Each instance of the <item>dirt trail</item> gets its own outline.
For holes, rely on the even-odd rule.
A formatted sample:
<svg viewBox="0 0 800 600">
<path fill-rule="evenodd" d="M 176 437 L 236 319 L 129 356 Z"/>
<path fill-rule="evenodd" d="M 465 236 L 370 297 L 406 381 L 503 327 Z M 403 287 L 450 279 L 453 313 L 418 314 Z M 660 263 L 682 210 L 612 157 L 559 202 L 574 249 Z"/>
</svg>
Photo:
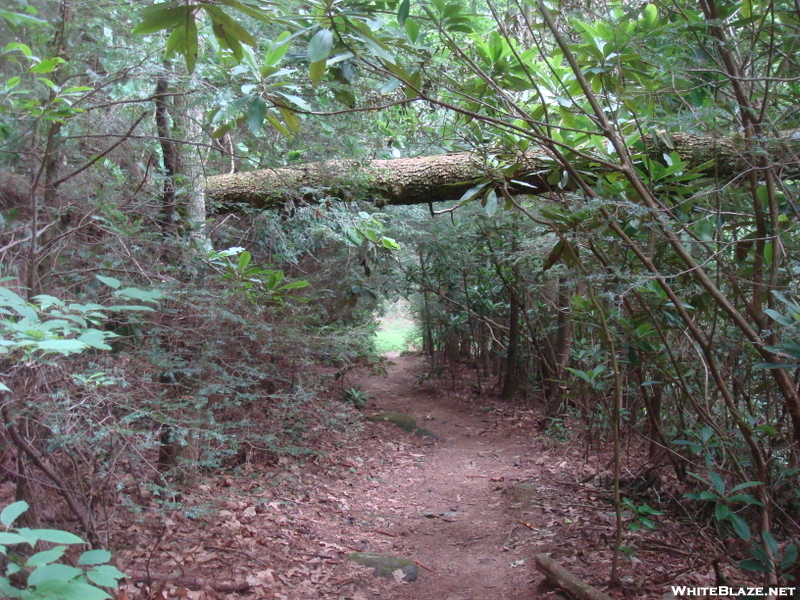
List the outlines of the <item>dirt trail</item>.
<svg viewBox="0 0 800 600">
<path fill-rule="evenodd" d="M 528 497 L 515 496 L 514 482 L 526 481 L 525 493 L 550 495 L 534 463 L 542 450 L 534 447 L 527 427 L 501 426 L 490 401 L 475 402 L 442 389 L 415 384 L 421 368 L 416 357 L 395 357 L 386 377 L 368 377 L 359 382 L 373 397 L 375 411 L 395 411 L 415 416 L 419 425 L 440 436 L 436 441 L 409 434 L 389 423 L 374 425 L 387 455 L 378 486 L 363 481 L 352 484 L 376 506 L 384 507 L 372 514 L 352 515 L 369 530 L 362 542 L 365 550 L 383 552 L 416 560 L 430 570 L 420 569 L 418 581 L 397 585 L 384 600 L 524 600 L 547 597 L 543 590 L 537 591 L 532 556 L 535 551 L 546 550 L 551 533 L 544 522 L 542 511 L 533 508 Z M 409 451 L 415 462 L 408 464 L 391 460 L 391 453 Z"/>
</svg>

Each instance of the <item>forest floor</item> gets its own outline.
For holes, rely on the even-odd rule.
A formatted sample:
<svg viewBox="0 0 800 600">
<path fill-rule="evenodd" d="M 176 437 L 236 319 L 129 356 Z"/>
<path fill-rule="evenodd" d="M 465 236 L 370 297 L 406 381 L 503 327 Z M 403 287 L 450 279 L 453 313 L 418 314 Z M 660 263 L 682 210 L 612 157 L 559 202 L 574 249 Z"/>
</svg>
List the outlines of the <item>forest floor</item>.
<svg viewBox="0 0 800 600">
<path fill-rule="evenodd" d="M 578 577 L 603 590 L 610 572 L 614 521 L 607 456 L 584 458 L 582 442 L 539 430 L 540 415 L 527 404 L 509 403 L 474 394 L 467 385 L 451 385 L 450 379 L 423 381 L 424 360 L 416 356 L 392 357 L 387 376 L 350 375 L 347 385 L 360 385 L 371 397 L 363 412 L 367 416 L 389 411 L 410 415 L 437 437 L 423 437 L 386 422 L 369 422 L 346 433 L 330 432 L 323 436 L 323 450 L 312 460 L 283 459 L 270 467 L 247 465 L 235 476 L 222 476 L 204 483 L 182 497 L 182 509 L 153 521 L 146 518 L 126 531 L 123 549 L 117 549 L 120 566 L 133 576 L 118 594 L 120 600 L 144 598 L 327 600 L 517 600 L 564 598 L 535 568 L 534 554 L 545 551 Z M 667 598 L 670 584 L 713 585 L 710 563 L 699 552 L 694 568 L 686 568 L 695 553 L 672 526 L 659 526 L 654 532 L 625 532 L 628 556 L 622 564 L 623 587 L 607 591 L 613 598 Z M 399 570 L 389 579 L 374 577 L 370 568 L 357 565 L 346 558 L 354 551 L 388 554 L 417 564 L 417 579 L 407 583 Z M 591 482 L 579 483 L 589 475 L 596 475 Z"/>
</svg>

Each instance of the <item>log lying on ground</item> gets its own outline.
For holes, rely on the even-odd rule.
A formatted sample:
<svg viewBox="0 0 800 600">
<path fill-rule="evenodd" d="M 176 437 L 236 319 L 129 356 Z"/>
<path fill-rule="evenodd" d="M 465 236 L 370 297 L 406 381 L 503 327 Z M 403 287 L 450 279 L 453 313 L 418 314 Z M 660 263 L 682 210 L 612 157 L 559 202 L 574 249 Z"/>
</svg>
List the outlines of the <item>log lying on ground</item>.
<svg viewBox="0 0 800 600">
<path fill-rule="evenodd" d="M 541 553 L 535 555 L 535 560 L 537 569 L 546 575 L 549 580 L 559 587 L 563 589 L 579 600 L 613 600 L 610 596 L 592 587 L 570 573 L 547 555 Z"/>
<path fill-rule="evenodd" d="M 207 192 L 209 200 L 225 205 L 246 204 L 259 208 L 276 208 L 291 200 L 315 201 L 327 196 L 345 199 L 362 198 L 375 201 L 379 205 L 409 205 L 458 199 L 478 182 L 484 180 L 492 171 L 479 154 L 460 153 L 425 157 L 367 161 L 332 160 L 279 168 L 214 176 L 207 179 Z M 705 175 L 728 181 L 753 167 L 742 157 L 743 143 L 740 138 L 723 138 L 677 133 L 669 135 L 669 145 L 659 136 L 659 144 L 652 138 L 647 140 L 653 158 L 659 161 L 665 153 L 675 152 L 692 168 L 700 168 Z M 560 173 L 560 168 L 540 154 L 530 153 L 521 158 L 518 172 L 509 178 L 525 182 L 525 186 L 511 186 L 511 193 L 544 194 L 551 190 L 546 179 L 555 171 Z M 796 132 L 764 145 L 773 164 L 783 165 L 783 177 L 796 176 L 800 171 L 800 136 Z M 584 159 L 576 159 L 575 163 L 583 172 L 601 172 L 603 168 Z M 495 181 L 503 176 L 495 172 Z"/>
</svg>

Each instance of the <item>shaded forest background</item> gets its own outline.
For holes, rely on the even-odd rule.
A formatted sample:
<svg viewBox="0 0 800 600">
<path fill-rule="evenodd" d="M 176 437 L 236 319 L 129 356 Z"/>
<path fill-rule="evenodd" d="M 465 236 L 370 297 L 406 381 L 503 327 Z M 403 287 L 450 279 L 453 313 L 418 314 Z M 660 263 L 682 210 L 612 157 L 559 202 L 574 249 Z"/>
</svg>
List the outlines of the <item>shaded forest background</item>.
<svg viewBox="0 0 800 600">
<path fill-rule="evenodd" d="M 54 523 L 73 530 L 96 548 L 112 548 L 116 515 L 180 506 L 180 488 L 212 473 L 307 452 L 313 431 L 345 429 L 360 418 L 353 407 L 328 393 L 356 363 L 382 368 L 372 337 L 384 302 L 401 297 L 410 300 L 431 373 L 469 382 L 478 395 L 495 395 L 543 407 L 542 429 L 569 427 L 589 455 L 611 446 L 616 524 L 611 582 L 620 582 L 623 527 L 653 527 L 651 508 L 624 489 L 622 462 L 626 446 L 643 449 L 629 470 L 648 487 L 669 476 L 685 486 L 682 508 L 703 535 L 744 544 L 750 556 L 734 564 L 772 584 L 788 584 L 796 571 L 800 417 L 797 277 L 800 6 L 788 1 L 677 0 L 650 4 L 543 2 L 275 2 L 153 3 L 19 2 L 0 11 L 0 310 L 3 438 L 0 469 L 13 498 L 29 505 L 24 518 L 32 528 Z M 317 364 L 334 369 L 329 380 L 309 377 Z"/>
</svg>

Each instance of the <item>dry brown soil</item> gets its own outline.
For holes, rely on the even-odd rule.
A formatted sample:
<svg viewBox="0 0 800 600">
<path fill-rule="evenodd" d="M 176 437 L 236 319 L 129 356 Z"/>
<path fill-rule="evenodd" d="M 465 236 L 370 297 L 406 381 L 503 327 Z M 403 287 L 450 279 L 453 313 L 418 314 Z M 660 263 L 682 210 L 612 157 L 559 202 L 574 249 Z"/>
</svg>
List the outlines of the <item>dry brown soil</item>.
<svg viewBox="0 0 800 600">
<path fill-rule="evenodd" d="M 118 552 L 120 566 L 134 575 L 117 598 L 204 598 L 307 600 L 523 600 L 561 598 L 535 569 L 533 554 L 546 551 L 576 575 L 601 588 L 609 575 L 614 520 L 606 489 L 593 483 L 578 484 L 583 475 L 603 471 L 600 460 L 583 460 L 579 441 L 558 441 L 538 429 L 539 415 L 526 405 L 500 402 L 489 395 L 477 397 L 467 385 L 453 386 L 450 381 L 418 381 L 425 365 L 419 356 L 393 357 L 386 376 L 359 375 L 347 384 L 360 384 L 372 397 L 363 414 L 393 411 L 414 415 L 419 425 L 434 432 L 439 439 L 424 438 L 387 423 L 366 422 L 357 433 L 323 432 L 327 451 L 311 462 L 283 459 L 269 470 L 257 465 L 235 477 L 220 477 L 184 494 L 182 509 L 157 522 L 145 518 L 125 532 L 127 548 Z M 676 565 L 663 560 L 665 551 L 685 552 L 659 530 L 647 537 L 653 548 L 640 544 L 635 558 L 624 564 L 625 588 L 610 591 L 613 597 L 660 598 L 668 583 L 676 583 Z M 420 566 L 417 581 L 405 582 L 375 578 L 370 570 L 347 561 L 347 554 L 356 551 L 385 553 L 415 561 Z M 197 505 L 196 517 L 186 508 Z"/>
</svg>

